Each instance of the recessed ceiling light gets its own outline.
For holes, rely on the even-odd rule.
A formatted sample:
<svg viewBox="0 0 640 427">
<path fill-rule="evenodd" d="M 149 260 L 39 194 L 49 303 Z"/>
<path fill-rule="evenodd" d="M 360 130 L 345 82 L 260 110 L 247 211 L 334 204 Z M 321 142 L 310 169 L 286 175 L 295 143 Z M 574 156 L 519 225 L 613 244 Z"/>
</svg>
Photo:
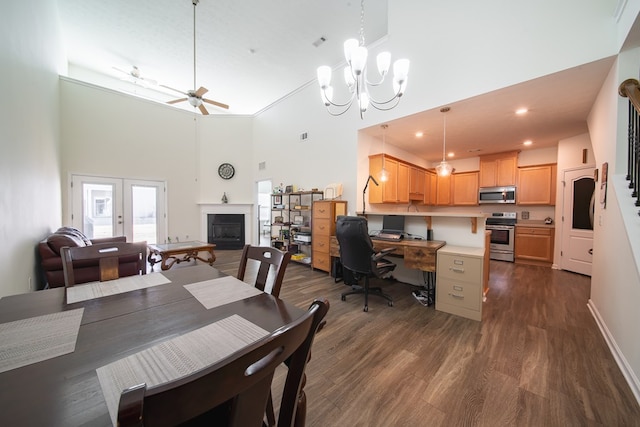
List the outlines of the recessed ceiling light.
<svg viewBox="0 0 640 427">
<path fill-rule="evenodd" d="M 518 115 L 523 115 L 527 113 L 528 111 L 528 109 L 524 107 L 516 110 L 515 113 Z"/>
<path fill-rule="evenodd" d="M 420 138 L 424 135 L 422 131 L 417 131 L 415 134 L 416 137 L 419 138 Z"/>
<path fill-rule="evenodd" d="M 523 145 L 527 146 L 532 145 L 532 141 L 531 140 L 527 140 L 523 142 Z"/>
<path fill-rule="evenodd" d="M 449 157 L 450 157 L 450 158 L 455 156 L 454 152 L 450 152 L 446 155 Z"/>
</svg>

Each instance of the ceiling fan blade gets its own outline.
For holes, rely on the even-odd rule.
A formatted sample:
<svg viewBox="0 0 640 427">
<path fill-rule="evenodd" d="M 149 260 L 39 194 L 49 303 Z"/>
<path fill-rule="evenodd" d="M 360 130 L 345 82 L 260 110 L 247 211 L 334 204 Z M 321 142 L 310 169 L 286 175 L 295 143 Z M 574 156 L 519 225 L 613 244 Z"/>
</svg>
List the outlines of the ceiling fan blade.
<svg viewBox="0 0 640 427">
<path fill-rule="evenodd" d="M 208 92 L 208 89 L 204 88 L 205 87 L 200 87 L 195 93 L 196 97 L 201 98 L 204 94 Z"/>
<path fill-rule="evenodd" d="M 202 101 L 216 106 L 225 109 L 229 109 L 229 105 L 225 104 L 215 101 L 210 100 L 205 98 L 202 98 Z"/>
<path fill-rule="evenodd" d="M 184 95 L 188 95 L 189 94 L 185 92 L 168 86 L 164 85 L 158 85 L 161 87 L 165 87 L 163 88 L 169 89 L 182 94 Z"/>
<path fill-rule="evenodd" d="M 181 99 L 170 100 L 172 101 L 167 101 L 167 104 L 173 104 L 186 101 L 189 99 L 187 98 L 179 98 Z"/>
<path fill-rule="evenodd" d="M 200 104 L 198 108 L 199 108 L 203 115 L 209 115 L 208 111 L 207 110 L 204 105 L 205 104 Z"/>
</svg>

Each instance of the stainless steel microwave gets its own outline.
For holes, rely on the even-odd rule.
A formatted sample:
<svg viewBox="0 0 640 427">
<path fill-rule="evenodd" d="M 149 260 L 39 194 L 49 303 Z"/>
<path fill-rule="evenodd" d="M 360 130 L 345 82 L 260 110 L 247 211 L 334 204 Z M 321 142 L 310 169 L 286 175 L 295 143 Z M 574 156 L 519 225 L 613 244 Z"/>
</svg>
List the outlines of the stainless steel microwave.
<svg viewBox="0 0 640 427">
<path fill-rule="evenodd" d="M 515 204 L 516 198 L 516 186 L 505 186 L 503 187 L 481 187 L 479 190 L 479 200 L 478 198 L 480 204 Z"/>
</svg>

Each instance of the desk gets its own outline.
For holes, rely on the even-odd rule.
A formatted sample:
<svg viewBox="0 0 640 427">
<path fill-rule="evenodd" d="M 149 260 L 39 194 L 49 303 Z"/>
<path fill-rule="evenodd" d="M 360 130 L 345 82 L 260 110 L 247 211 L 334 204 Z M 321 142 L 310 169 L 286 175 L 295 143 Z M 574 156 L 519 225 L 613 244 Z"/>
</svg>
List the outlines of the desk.
<svg viewBox="0 0 640 427">
<path fill-rule="evenodd" d="M 390 256 L 395 256 L 404 258 L 404 267 L 411 269 L 415 269 L 423 271 L 425 283 L 424 287 L 427 293 L 427 300 L 426 305 L 432 305 L 435 300 L 435 275 L 437 262 L 437 251 L 447 243 L 445 241 L 404 239 L 399 241 L 392 241 L 372 239 L 373 247 L 376 252 L 386 248 L 395 248 L 396 250 L 388 254 Z M 330 242 L 330 256 L 340 258 L 339 245 L 336 237 L 332 236 Z"/>
<path fill-rule="evenodd" d="M 152 269 L 155 263 L 160 262 L 162 271 L 170 269 L 174 264 L 193 259 L 197 259 L 212 265 L 216 258 L 213 250 L 216 245 L 197 241 L 190 241 L 190 242 L 159 244 L 148 244 L 149 251 L 148 260 Z M 199 252 L 206 252 L 209 254 L 208 258 L 203 258 L 199 256 Z M 160 256 L 160 261 L 156 258 Z M 177 255 L 183 255 L 181 258 Z"/>
<path fill-rule="evenodd" d="M 0 323 L 85 307 L 74 352 L 51 359 L 8 371 L 0 374 L 0 425 L 9 426 L 25 425 L 32 426 L 75 426 L 79 425 L 110 426 L 111 421 L 96 373 L 97 368 L 162 342 L 232 315 L 237 314 L 268 331 L 272 331 L 301 316 L 305 311 L 265 293 L 229 304 L 207 310 L 182 285 L 226 276 L 208 265 L 198 265 L 162 272 L 172 283 L 72 304 L 64 304 L 65 288 L 58 288 L 0 298 Z"/>
<path fill-rule="evenodd" d="M 396 250 L 388 255 L 403 257 L 405 267 L 411 269 L 416 269 L 428 272 L 436 272 L 436 258 L 437 250 L 445 245 L 446 241 L 437 241 L 404 239 L 399 241 L 387 241 L 372 239 L 373 246 L 375 251 L 379 251 L 385 248 L 396 248 Z M 339 246 L 336 236 L 332 236 L 330 242 L 330 254 L 334 257 L 340 257 Z"/>
</svg>

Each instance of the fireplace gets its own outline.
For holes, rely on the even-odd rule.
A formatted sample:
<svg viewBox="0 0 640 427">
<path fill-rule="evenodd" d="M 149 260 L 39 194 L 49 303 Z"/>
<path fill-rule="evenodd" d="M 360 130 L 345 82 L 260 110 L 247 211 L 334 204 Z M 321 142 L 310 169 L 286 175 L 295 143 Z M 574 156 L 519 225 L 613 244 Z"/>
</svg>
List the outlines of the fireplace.
<svg viewBox="0 0 640 427">
<path fill-rule="evenodd" d="M 216 250 L 235 249 L 243 249 L 245 242 L 245 221 L 244 214 L 207 214 L 207 241 L 216 245 Z"/>
</svg>

